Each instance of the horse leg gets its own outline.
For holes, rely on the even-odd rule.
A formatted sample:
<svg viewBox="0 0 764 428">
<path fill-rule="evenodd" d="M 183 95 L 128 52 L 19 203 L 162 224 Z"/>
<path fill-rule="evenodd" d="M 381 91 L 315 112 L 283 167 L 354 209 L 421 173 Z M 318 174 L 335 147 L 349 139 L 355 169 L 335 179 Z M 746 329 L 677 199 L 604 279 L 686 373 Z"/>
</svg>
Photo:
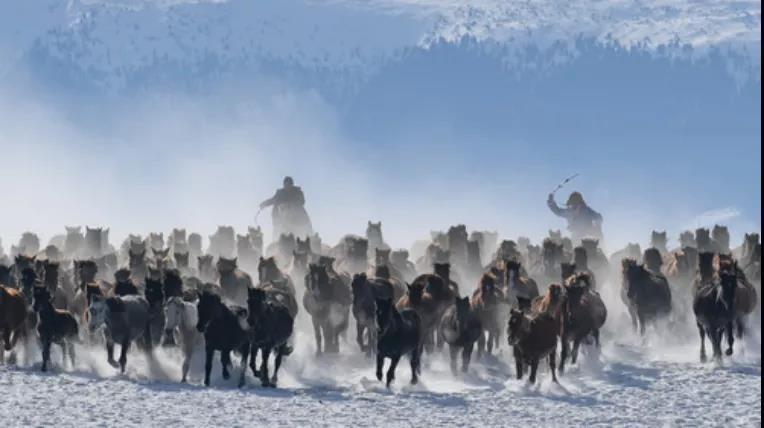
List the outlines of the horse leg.
<svg viewBox="0 0 764 428">
<path fill-rule="evenodd" d="M 577 362 L 578 355 L 580 346 L 582 339 L 581 337 L 575 337 L 573 347 L 571 355 L 571 364 L 576 364 Z"/>
<path fill-rule="evenodd" d="M 269 371 L 268 366 L 268 361 L 271 349 L 265 346 L 262 350 L 262 359 L 260 371 L 261 379 L 262 386 L 271 387 L 270 379 L 268 372 Z"/>
<path fill-rule="evenodd" d="M 713 351 L 713 355 L 715 360 L 721 360 L 721 356 L 722 354 L 721 349 L 722 331 L 718 328 L 713 328 L 710 335 L 712 343 Z"/>
<path fill-rule="evenodd" d="M 376 350 L 377 342 L 377 334 L 375 326 L 370 326 L 372 327 L 367 327 L 368 336 L 369 336 L 368 340 L 369 340 L 367 351 L 367 357 L 371 357 Z"/>
<path fill-rule="evenodd" d="M 733 355 L 734 349 L 733 351 L 734 341 L 734 330 L 733 321 L 730 321 L 727 325 L 725 331 L 727 338 L 728 343 L 728 347 L 725 353 L 728 357 L 729 356 Z"/>
<path fill-rule="evenodd" d="M 383 374 L 384 356 L 380 353 L 378 351 L 376 360 L 376 376 L 378 380 L 378 381 L 382 381 Z"/>
<path fill-rule="evenodd" d="M 113 367 L 116 368 L 118 367 L 118 363 L 114 360 L 114 344 L 113 340 L 109 338 L 107 341 L 106 345 L 107 351 L 107 359 L 108 363 Z"/>
<path fill-rule="evenodd" d="M 187 383 L 187 374 L 189 370 L 191 358 L 193 354 L 193 344 L 190 340 L 188 341 L 184 341 L 184 348 L 183 350 L 184 358 L 182 366 L 182 376 L 181 383 Z"/>
<path fill-rule="evenodd" d="M 311 317 L 313 326 L 316 344 L 316 355 L 321 355 L 322 351 L 321 340 L 321 326 L 319 322 L 316 317 Z"/>
<path fill-rule="evenodd" d="M 358 344 L 361 351 L 361 352 L 365 352 L 368 353 L 368 350 L 364 343 L 364 341 L 363 337 L 365 328 L 364 324 L 357 322 L 356 325 L 356 331 L 357 333 L 356 338 L 357 344 Z"/>
<path fill-rule="evenodd" d="M 538 366 L 539 362 L 538 359 L 535 358 L 531 361 L 530 366 L 530 372 L 529 381 L 531 384 L 535 384 L 536 380 Z"/>
<path fill-rule="evenodd" d="M 556 371 L 556 350 L 555 348 L 549 356 L 549 363 L 552 376 L 552 379 L 554 383 L 559 383 L 557 378 Z"/>
<path fill-rule="evenodd" d="M 283 353 L 284 355 L 284 349 L 286 345 L 282 345 L 277 349 L 276 354 L 274 368 L 274 373 L 271 379 L 271 386 L 276 387 L 278 380 L 278 372 L 282 363 Z"/>
<path fill-rule="evenodd" d="M 518 348 L 517 347 L 513 347 L 513 353 L 515 362 L 516 370 L 516 379 L 521 380 L 523 376 L 523 363 L 521 354 Z"/>
<path fill-rule="evenodd" d="M 230 350 L 221 350 L 221 357 L 222 371 L 222 375 L 224 380 L 228 380 L 230 377 L 229 367 L 231 366 L 231 361 Z"/>
<path fill-rule="evenodd" d="M 395 355 L 391 357 L 391 363 L 388 369 L 386 377 L 386 387 L 389 388 L 391 383 L 394 379 L 395 375 L 395 370 L 400 359 L 400 355 Z"/>
<path fill-rule="evenodd" d="M 421 362 L 420 360 L 422 351 L 421 347 L 417 347 L 411 352 L 410 363 L 412 376 L 411 380 L 411 384 L 414 385 L 418 383 L 418 378 L 420 371 L 420 366 Z"/>
<path fill-rule="evenodd" d="M 68 352 L 70 361 L 72 368 L 73 370 L 74 368 L 76 363 L 75 348 L 74 344 L 71 341 L 67 341 L 66 345 L 68 348 Z"/>
<path fill-rule="evenodd" d="M 208 344 L 205 349 L 206 354 L 205 357 L 205 372 L 204 385 L 209 387 L 210 383 L 210 376 L 212 367 L 214 352 L 214 348 Z"/>
<path fill-rule="evenodd" d="M 50 358 L 50 354 L 51 342 L 48 338 L 44 338 L 41 340 L 42 350 L 42 364 L 41 371 L 46 372 L 48 363 Z"/>
<path fill-rule="evenodd" d="M 129 349 L 130 345 L 130 343 L 129 339 L 126 339 L 122 341 L 121 348 L 121 352 L 119 361 L 121 374 L 124 374 L 127 360 L 127 353 Z"/>
<path fill-rule="evenodd" d="M 631 318 L 633 330 L 636 333 L 638 330 L 638 325 L 637 316 L 635 313 L 634 309 L 630 307 L 629 309 L 629 313 Z"/>
<path fill-rule="evenodd" d="M 436 329 L 436 338 L 435 336 L 436 342 L 436 347 L 439 351 L 440 350 L 444 347 L 445 343 L 445 339 L 443 336 L 440 326 Z"/>
<path fill-rule="evenodd" d="M 598 350 L 600 347 L 600 333 L 599 329 L 595 329 L 592 334 L 594 338 L 595 342 L 595 346 Z"/>
<path fill-rule="evenodd" d="M 428 329 L 425 333 L 424 344 L 425 350 L 426 350 L 428 354 L 432 354 L 434 350 L 434 329 Z"/>
<path fill-rule="evenodd" d="M 699 323 L 697 324 L 700 336 L 701 347 L 700 352 L 700 361 L 704 364 L 707 360 L 707 356 L 706 352 L 705 341 L 706 333 L 704 327 L 700 324 Z"/>
<path fill-rule="evenodd" d="M 737 317 L 735 321 L 737 338 L 741 340 L 745 332 L 745 323 L 743 319 L 742 315 L 738 317 Z"/>
<path fill-rule="evenodd" d="M 495 336 L 495 341 L 494 346 L 497 351 L 499 350 L 501 341 L 500 339 L 502 336 L 503 331 L 502 330 L 501 326 L 500 325 L 497 329 Z"/>
<path fill-rule="evenodd" d="M 493 346 L 495 339 L 495 328 L 491 328 L 487 331 L 488 335 L 487 343 L 487 347 L 486 351 L 488 355 L 492 355 L 493 350 Z"/>
<path fill-rule="evenodd" d="M 10 328 L 6 328 L 3 332 L 3 337 L 2 337 L 4 344 L 4 349 L 5 351 L 9 351 L 13 348 L 10 345 L 11 334 L 11 330 Z"/>
<path fill-rule="evenodd" d="M 470 343 L 465 345 L 462 351 L 462 372 L 467 373 L 469 366 L 474 345 L 474 343 Z"/>
<path fill-rule="evenodd" d="M 458 349 L 455 345 L 449 344 L 450 364 L 451 371 L 454 376 L 456 376 L 457 372 L 457 360 L 456 362 L 457 357 Z"/>
<path fill-rule="evenodd" d="M 570 346 L 564 335 L 561 338 L 561 351 L 559 367 L 559 372 L 561 375 L 564 374 L 566 360 L 570 351 Z"/>
<path fill-rule="evenodd" d="M 478 336 L 477 357 L 478 360 L 481 360 L 483 356 L 484 350 L 485 352 L 486 343 L 485 332 L 481 332 L 479 336 Z"/>
<path fill-rule="evenodd" d="M 639 326 L 640 336 L 644 337 L 646 332 L 646 325 L 644 316 L 642 314 L 638 314 Z"/>
<path fill-rule="evenodd" d="M 248 364 L 247 364 L 250 351 L 250 347 L 248 343 L 246 345 L 242 346 L 240 350 L 241 354 L 241 364 L 239 380 L 238 387 L 240 388 L 245 386 L 245 377 Z"/>
</svg>

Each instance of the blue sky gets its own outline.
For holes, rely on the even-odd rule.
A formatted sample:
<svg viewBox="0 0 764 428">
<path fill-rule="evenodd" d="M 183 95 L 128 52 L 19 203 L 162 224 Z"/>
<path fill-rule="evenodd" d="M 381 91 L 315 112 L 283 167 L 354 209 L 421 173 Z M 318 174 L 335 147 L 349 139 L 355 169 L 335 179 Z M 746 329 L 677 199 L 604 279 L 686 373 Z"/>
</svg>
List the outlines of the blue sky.
<svg viewBox="0 0 764 428">
<path fill-rule="evenodd" d="M 68 224 L 108 224 L 119 234 L 185 225 L 209 232 L 218 224 L 229 223 L 242 227 L 252 221 L 256 205 L 290 173 L 306 188 L 309 208 L 318 227 L 331 242 L 346 232 L 361 233 L 367 219 L 382 220 L 395 245 L 404 245 L 454 223 L 537 237 L 564 225 L 544 209 L 546 194 L 565 176 L 582 173 L 573 185 L 604 215 L 610 247 L 647 239 L 651 228 L 678 230 L 719 220 L 731 223 L 734 234 L 761 229 L 761 128 L 760 37 L 760 5 L 673 1 L 661 8 L 640 8 L 630 3 L 572 2 L 567 14 L 542 1 L 529 11 L 522 3 L 506 2 L 389 2 L 275 3 L 97 2 L 71 3 L 59 9 L 34 0 L 23 9 L 3 4 L 6 30 L 1 32 L 0 149 L 7 155 L 1 179 L 7 191 L 8 218 L 0 227 L 5 248 L 26 228 L 51 236 Z M 516 31 L 513 21 L 528 26 Z"/>
</svg>

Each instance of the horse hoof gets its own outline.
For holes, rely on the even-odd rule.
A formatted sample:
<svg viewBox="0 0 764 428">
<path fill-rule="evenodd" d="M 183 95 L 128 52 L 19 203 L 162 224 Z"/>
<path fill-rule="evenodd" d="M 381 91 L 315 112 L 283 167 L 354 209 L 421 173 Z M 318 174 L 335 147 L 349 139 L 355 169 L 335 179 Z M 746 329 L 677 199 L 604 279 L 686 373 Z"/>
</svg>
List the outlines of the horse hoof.
<svg viewBox="0 0 764 428">
<path fill-rule="evenodd" d="M 109 360 L 108 363 L 110 365 L 114 368 L 118 368 L 120 367 L 118 363 L 114 360 Z"/>
<path fill-rule="evenodd" d="M 705 355 L 701 355 L 700 358 L 700 362 L 702 363 L 706 363 L 707 361 L 707 357 Z"/>
<path fill-rule="evenodd" d="M 729 356 L 733 355 L 733 349 L 731 348 L 729 349 L 727 349 L 725 353 L 728 357 Z"/>
<path fill-rule="evenodd" d="M 224 380 L 226 380 L 230 379 L 230 374 L 228 373 L 223 373 L 222 377 L 223 377 Z"/>
</svg>

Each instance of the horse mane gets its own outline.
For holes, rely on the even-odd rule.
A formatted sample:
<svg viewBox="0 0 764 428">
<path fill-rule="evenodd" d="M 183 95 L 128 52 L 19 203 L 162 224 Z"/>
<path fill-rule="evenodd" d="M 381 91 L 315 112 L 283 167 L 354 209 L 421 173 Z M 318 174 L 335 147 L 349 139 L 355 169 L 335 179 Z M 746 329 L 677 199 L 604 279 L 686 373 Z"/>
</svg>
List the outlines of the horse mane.
<svg viewBox="0 0 764 428">
<path fill-rule="evenodd" d="M 575 286 L 583 281 L 585 287 L 590 287 L 592 278 L 591 274 L 588 272 L 578 272 L 570 277 L 565 281 L 564 286 L 568 287 Z"/>
<path fill-rule="evenodd" d="M 546 294 L 541 297 L 534 309 L 537 315 L 543 314 L 552 315 L 556 315 L 550 313 L 550 309 L 556 304 L 559 303 L 559 296 L 557 297 L 558 301 L 554 301 L 555 299 L 553 296 L 553 289 L 556 288 L 561 289 L 559 288 L 563 287 L 558 284 L 551 284 Z"/>
</svg>

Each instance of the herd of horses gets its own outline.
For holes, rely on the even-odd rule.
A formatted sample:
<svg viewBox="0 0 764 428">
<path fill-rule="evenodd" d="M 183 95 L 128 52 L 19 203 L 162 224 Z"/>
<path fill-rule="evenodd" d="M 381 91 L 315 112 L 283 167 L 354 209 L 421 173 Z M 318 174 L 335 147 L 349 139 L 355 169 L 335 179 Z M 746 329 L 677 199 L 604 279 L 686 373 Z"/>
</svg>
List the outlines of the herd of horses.
<svg viewBox="0 0 764 428">
<path fill-rule="evenodd" d="M 177 346 L 183 353 L 181 380 L 185 383 L 195 349 L 205 349 L 204 385 L 209 385 L 214 353 L 219 351 L 223 379 L 230 379 L 232 352 L 241 358 L 238 385 L 244 385 L 248 366 L 263 386 L 276 386 L 282 361 L 292 353 L 296 318 L 308 316 L 313 327 L 316 354 L 337 354 L 347 343 L 346 334 L 354 323 L 359 352 L 376 359 L 376 377 L 382 382 L 385 359 L 391 360 L 384 380 L 389 388 L 401 357 L 410 361 L 412 384 L 419 380 L 422 357 L 448 349 L 452 373 L 467 372 L 474 352 L 478 359 L 495 352 L 504 340 L 512 348 L 518 380 L 528 371 L 530 382 L 535 382 L 539 363 L 547 359 L 555 382 L 567 363 L 576 363 L 581 345 L 600 346 L 600 332 L 609 317 L 600 287 L 620 282 L 620 294 L 637 332 L 644 334 L 648 326 L 664 318 L 694 318 L 701 338 L 700 360 L 706 361 L 705 337 L 711 341 L 714 359 L 722 359 L 722 342 L 727 339 L 726 355 L 733 354 L 734 340 L 745 336 L 747 318 L 759 308 L 761 249 L 759 234 L 746 234 L 743 246 L 732 250 L 726 226 L 681 233 L 679 247 L 669 251 L 666 232 L 653 232 L 648 250 L 633 243 L 608 258 L 595 239 L 585 239 L 576 244 L 554 230 L 539 246 L 524 238 L 500 241 L 494 232 L 469 231 L 462 224 L 415 243 L 411 250 L 392 250 L 383 239 L 381 223 L 369 223 L 365 236 L 347 235 L 335 247 L 323 244 L 319 235 L 300 237 L 284 235 L 266 247 L 260 228 L 249 228 L 246 234 L 235 234 L 233 227 L 220 226 L 204 250 L 201 235 L 176 228 L 167 238 L 161 233 L 128 236 L 118 249 L 110 245 L 108 229 L 69 227 L 42 249 L 37 235 L 26 232 L 6 257 L 0 246 L 0 364 L 19 342 L 39 339 L 43 372 L 48 369 L 52 344 L 62 347 L 63 363 L 74 365 L 76 344 L 105 344 L 109 364 L 124 373 L 133 344 L 151 355 L 156 346 Z M 273 374 L 268 373 L 271 354 L 274 358 Z M 115 361 L 115 345 L 121 353 Z"/>
</svg>

